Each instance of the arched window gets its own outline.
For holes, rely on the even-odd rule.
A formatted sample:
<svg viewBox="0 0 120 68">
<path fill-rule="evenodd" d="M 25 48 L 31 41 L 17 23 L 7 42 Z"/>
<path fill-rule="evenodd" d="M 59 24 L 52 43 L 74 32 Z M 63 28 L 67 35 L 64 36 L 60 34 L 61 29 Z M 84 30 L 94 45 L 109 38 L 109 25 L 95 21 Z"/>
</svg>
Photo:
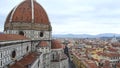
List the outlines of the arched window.
<svg viewBox="0 0 120 68">
<path fill-rule="evenodd" d="M 44 36 L 43 32 L 40 32 L 40 37 L 43 37 Z"/>
<path fill-rule="evenodd" d="M 12 51 L 12 56 L 10 57 L 15 58 L 16 56 L 16 51 L 14 51 L 16 50 Z"/>
<path fill-rule="evenodd" d="M 25 32 L 21 31 L 20 30 L 19 35 L 23 35 L 24 37 L 24 33 Z"/>
</svg>

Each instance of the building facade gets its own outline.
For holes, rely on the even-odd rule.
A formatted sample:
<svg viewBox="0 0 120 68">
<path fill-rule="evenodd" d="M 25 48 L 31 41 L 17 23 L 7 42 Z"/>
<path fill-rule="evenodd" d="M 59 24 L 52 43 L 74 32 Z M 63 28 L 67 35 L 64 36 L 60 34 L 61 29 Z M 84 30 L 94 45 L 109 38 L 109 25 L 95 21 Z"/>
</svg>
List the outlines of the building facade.
<svg viewBox="0 0 120 68">
<path fill-rule="evenodd" d="M 35 0 L 25 0 L 22 2 L 11 10 L 11 11 L 8 15 L 5 22 L 4 29 L 4 34 L 0 34 L 0 68 L 68 68 L 68 62 L 67 57 L 57 64 L 57 63 L 58 62 L 54 63 L 51 62 L 51 57 L 54 51 L 53 48 L 52 48 L 53 46 L 51 42 L 52 42 L 52 29 L 51 24 L 47 15 L 47 14 L 42 6 Z M 62 48 L 60 49 L 55 50 L 59 55 L 55 55 L 55 57 L 59 57 L 66 56 L 63 54 L 63 50 Z M 57 65 L 56 67 L 52 67 L 53 65 L 53 64 Z M 65 67 L 62 67 L 63 66 Z"/>
<path fill-rule="evenodd" d="M 68 62 L 68 58 L 66 54 L 64 52 L 62 44 L 61 45 L 60 41 L 56 40 L 52 40 L 51 44 L 52 42 L 51 53 L 51 68 L 69 68 L 68 65 L 69 67 Z"/>
</svg>

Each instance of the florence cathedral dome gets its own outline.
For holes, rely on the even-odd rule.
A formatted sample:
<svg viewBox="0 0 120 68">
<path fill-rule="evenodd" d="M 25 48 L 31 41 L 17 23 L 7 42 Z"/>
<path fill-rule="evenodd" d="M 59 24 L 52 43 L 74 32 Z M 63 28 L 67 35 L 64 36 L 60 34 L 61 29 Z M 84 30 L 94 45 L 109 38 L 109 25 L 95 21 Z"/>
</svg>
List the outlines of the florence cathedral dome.
<svg viewBox="0 0 120 68">
<path fill-rule="evenodd" d="M 11 10 L 11 11 L 8 15 L 5 22 L 4 30 L 9 30 L 7 29 L 12 30 L 46 30 L 51 31 L 51 27 L 49 19 L 46 12 L 43 7 L 39 4 L 38 4 L 36 0 L 25 0 L 22 2 Z"/>
</svg>

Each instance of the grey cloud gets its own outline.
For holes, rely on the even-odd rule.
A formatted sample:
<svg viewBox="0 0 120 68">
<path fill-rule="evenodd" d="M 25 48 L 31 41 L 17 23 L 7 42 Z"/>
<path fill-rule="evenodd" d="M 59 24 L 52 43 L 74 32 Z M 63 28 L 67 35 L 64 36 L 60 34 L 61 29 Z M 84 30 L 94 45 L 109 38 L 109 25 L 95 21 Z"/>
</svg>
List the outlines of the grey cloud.
<svg viewBox="0 0 120 68">
<path fill-rule="evenodd" d="M 57 33 L 61 33 L 63 31 L 59 28 L 61 27 L 65 29 L 66 31 L 66 32 L 70 33 L 70 31 L 69 29 L 71 26 L 75 28 L 72 30 L 71 28 L 71 32 L 84 33 L 95 33 L 96 30 L 96 33 L 108 32 L 110 29 L 111 31 L 111 32 L 115 32 L 115 30 L 120 29 L 120 23 L 119 25 L 120 19 L 119 21 L 120 17 L 120 0 L 37 0 L 44 8 L 46 10 L 51 22 L 53 26 L 53 28 L 57 28 L 52 30 L 55 31 L 57 31 Z M 0 26 L 3 26 L 5 18 L 10 10 L 17 4 L 21 1 L 13 0 L 15 2 L 9 1 L 11 0 L 2 0 L 0 3 L 0 8 L 3 8 L 1 9 L 0 10 L 0 16 L 1 22 L 3 22 Z M 79 30 L 75 30 L 79 25 L 80 27 L 80 29 Z M 5 1 L 7 2 L 6 4 L 8 5 L 4 6 Z M 100 27 L 103 27 L 104 25 L 104 30 Z M 116 26 L 117 29 L 113 28 Z M 95 29 L 91 28 L 93 27 L 97 29 Z M 112 29 L 114 30 L 112 31 L 111 28 Z M 24 0 L 20 0 L 22 1 Z M 3 6 L 5 7 L 2 7 Z M 7 8 L 9 9 L 6 9 Z M 82 23 L 83 22 L 85 23 Z"/>
</svg>

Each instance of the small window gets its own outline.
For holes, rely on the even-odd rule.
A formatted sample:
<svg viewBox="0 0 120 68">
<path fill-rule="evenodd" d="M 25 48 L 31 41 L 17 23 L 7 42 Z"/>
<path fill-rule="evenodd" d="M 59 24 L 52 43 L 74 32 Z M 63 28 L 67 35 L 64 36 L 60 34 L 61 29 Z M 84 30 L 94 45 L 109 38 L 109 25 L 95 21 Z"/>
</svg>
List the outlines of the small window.
<svg viewBox="0 0 120 68">
<path fill-rule="evenodd" d="M 14 51 L 16 50 L 12 51 L 12 58 L 15 58 L 16 56 L 16 51 Z"/>
<path fill-rule="evenodd" d="M 0 58 L 2 58 L 2 53 L 0 53 Z"/>
<path fill-rule="evenodd" d="M 25 32 L 21 31 L 20 30 L 19 35 L 23 35 L 24 37 L 24 33 Z"/>
<path fill-rule="evenodd" d="M 0 61 L 0 66 L 2 66 L 2 61 Z"/>
<path fill-rule="evenodd" d="M 27 46 L 26 49 L 27 53 L 29 50 L 29 46 Z"/>
<path fill-rule="evenodd" d="M 55 57 L 53 53 L 53 57 L 52 57 L 54 61 Z"/>
<path fill-rule="evenodd" d="M 40 59 L 38 62 L 38 68 L 40 65 Z"/>
<path fill-rule="evenodd" d="M 40 32 L 40 37 L 43 37 L 43 32 Z"/>
</svg>

